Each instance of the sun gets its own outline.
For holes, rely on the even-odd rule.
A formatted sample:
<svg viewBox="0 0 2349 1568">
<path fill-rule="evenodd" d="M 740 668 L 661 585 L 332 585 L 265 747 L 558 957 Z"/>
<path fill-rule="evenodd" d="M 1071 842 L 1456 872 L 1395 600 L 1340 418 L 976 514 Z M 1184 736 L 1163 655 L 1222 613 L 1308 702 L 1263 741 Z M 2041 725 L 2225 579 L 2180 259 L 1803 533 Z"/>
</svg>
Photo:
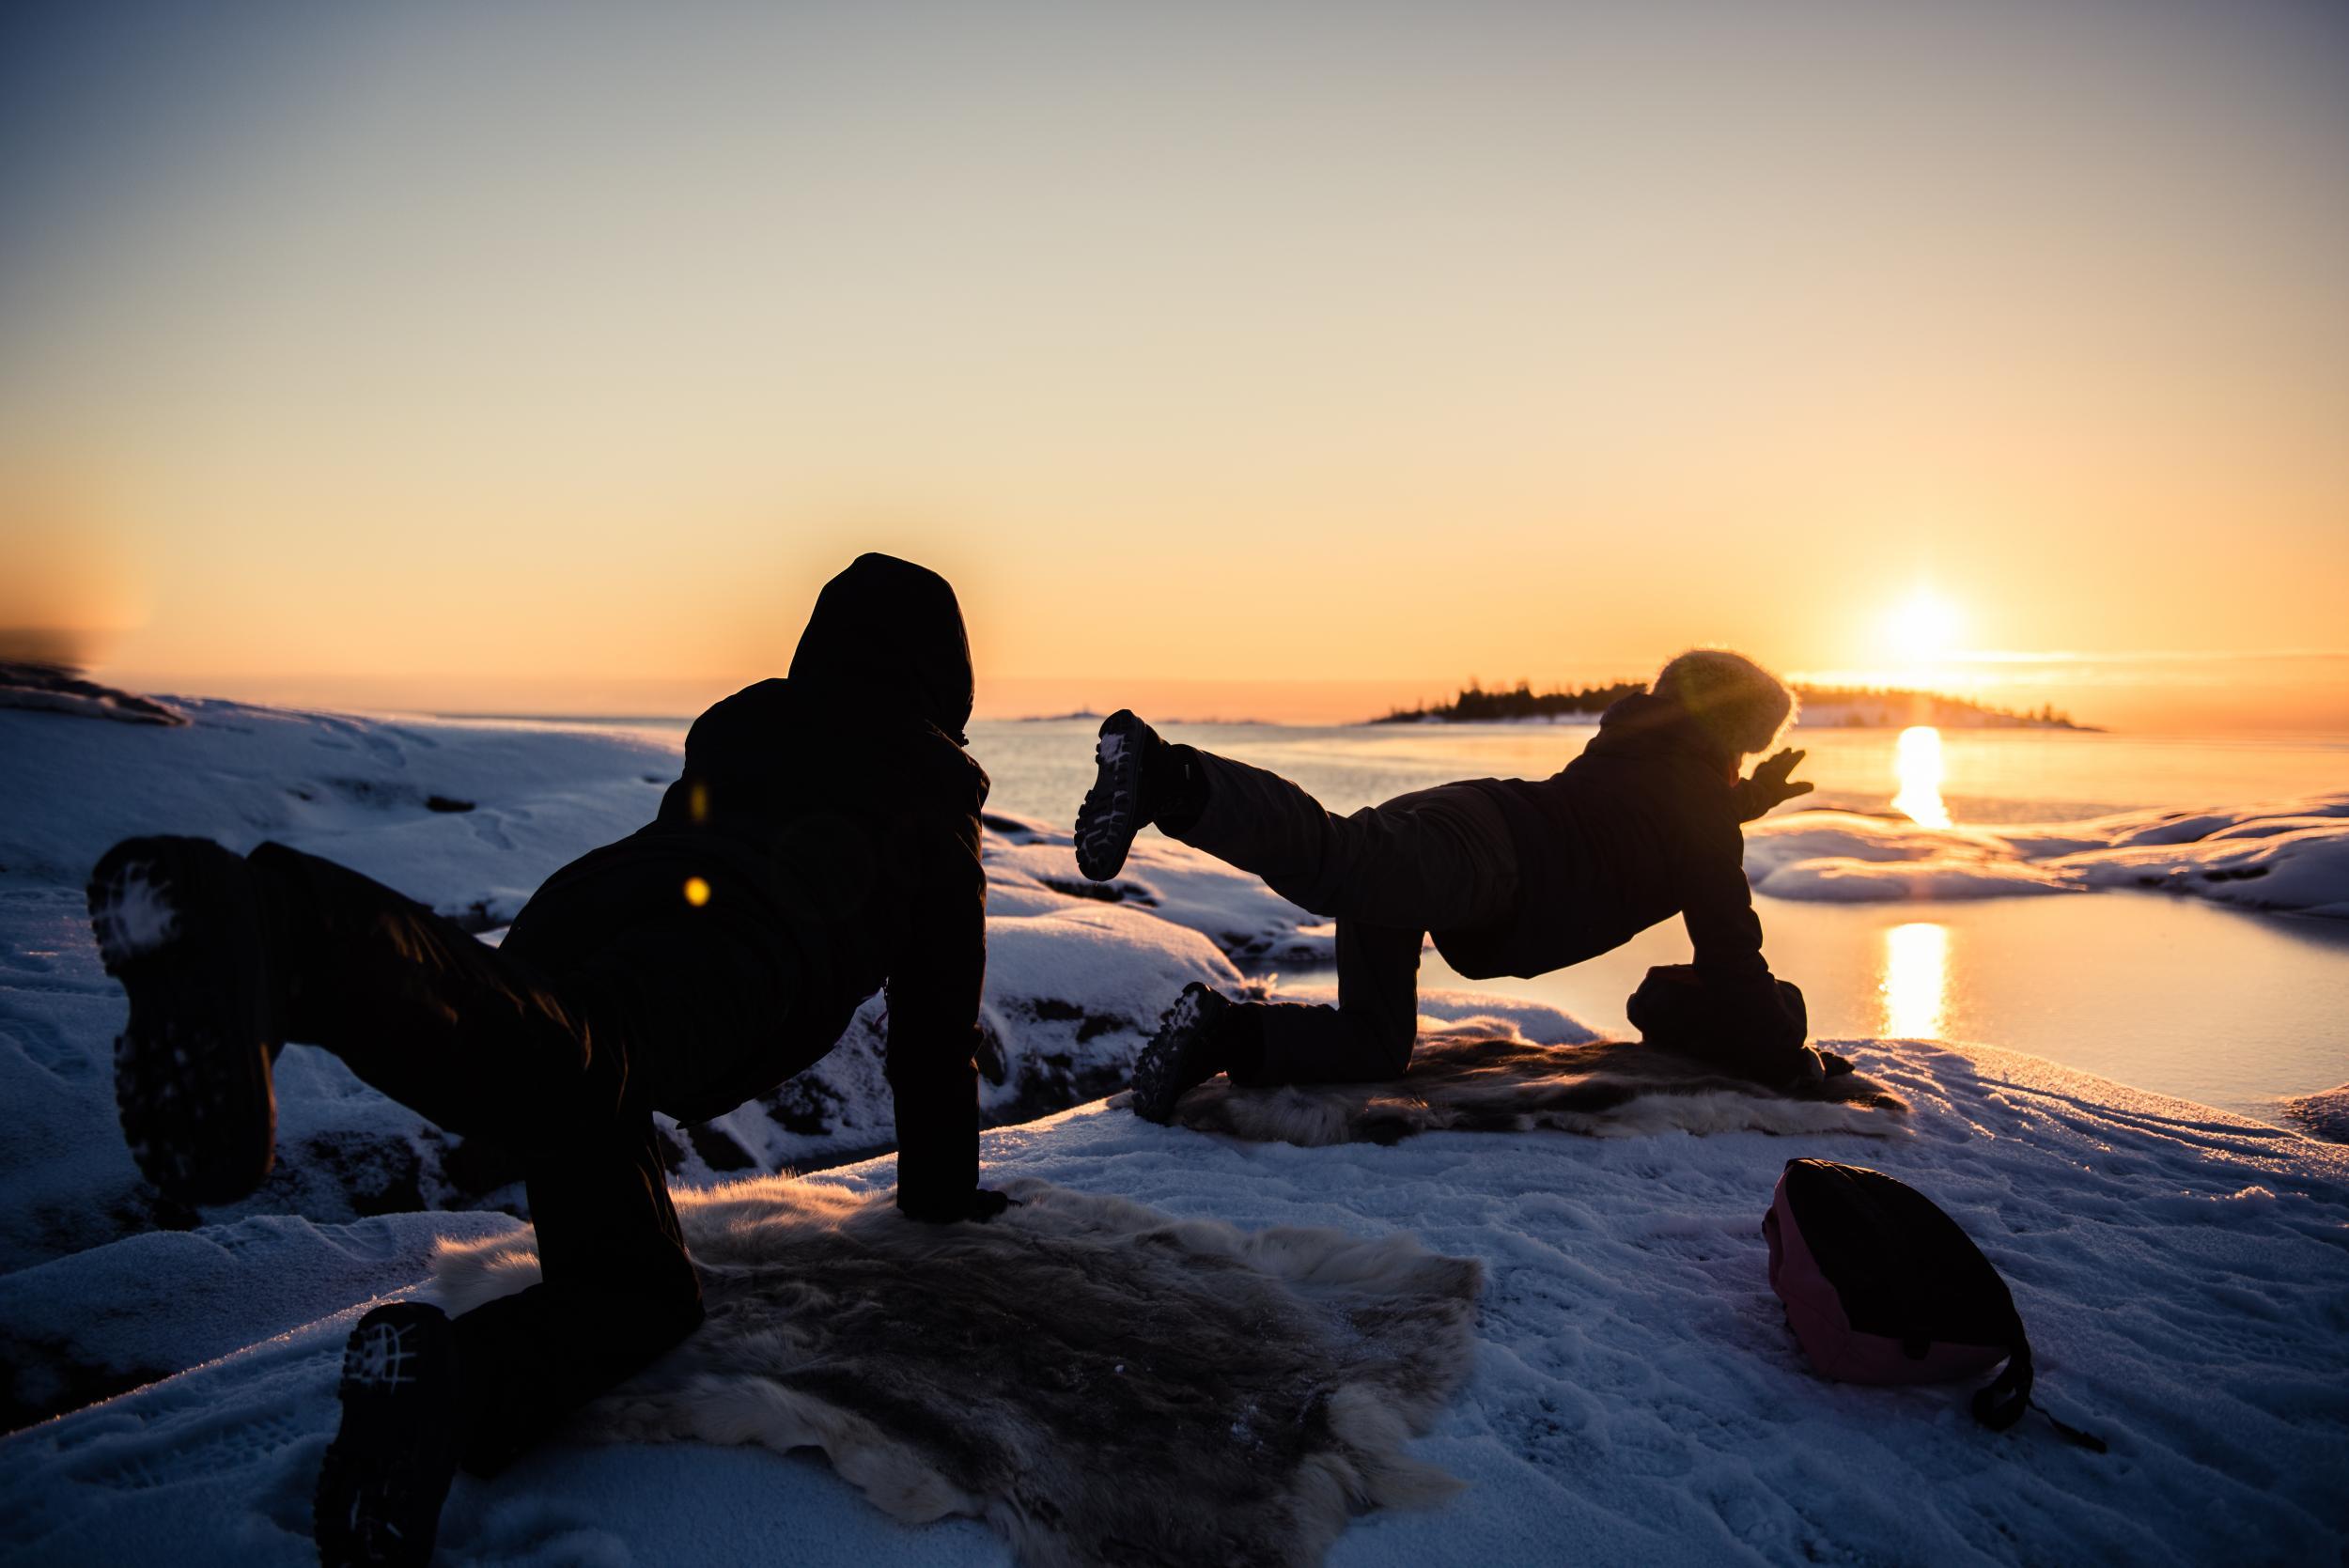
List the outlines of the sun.
<svg viewBox="0 0 2349 1568">
<path fill-rule="evenodd" d="M 1888 644 L 1901 658 L 1911 662 L 1926 662 L 1942 657 L 1952 651 L 1962 620 L 1955 606 L 1931 590 L 1921 587 L 1886 613 L 1884 625 Z"/>
</svg>

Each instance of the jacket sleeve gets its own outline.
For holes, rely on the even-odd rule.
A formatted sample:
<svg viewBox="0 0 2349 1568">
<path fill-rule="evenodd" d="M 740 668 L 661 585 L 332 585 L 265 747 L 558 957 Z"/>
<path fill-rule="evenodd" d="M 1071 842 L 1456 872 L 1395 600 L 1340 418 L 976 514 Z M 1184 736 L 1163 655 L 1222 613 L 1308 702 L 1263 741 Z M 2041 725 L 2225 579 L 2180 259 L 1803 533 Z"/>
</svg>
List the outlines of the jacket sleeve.
<svg viewBox="0 0 2349 1568">
<path fill-rule="evenodd" d="M 1750 823 L 1765 816 L 1777 802 L 1765 797 L 1752 779 L 1741 777 L 1730 789 L 1732 814 L 1739 823 Z"/>
<path fill-rule="evenodd" d="M 1774 978 L 1762 954 L 1762 930 L 1742 864 L 1742 834 L 1735 822 L 1723 822 L 1720 832 L 1691 865 L 1683 913 L 1693 949 L 1693 967 L 1704 984 L 1707 1007 L 1723 1029 L 1741 1041 L 1753 1063 L 1770 1063 L 1773 1074 L 1793 1064 L 1781 1055 L 1802 1046 L 1807 1023 L 1783 994 L 1790 990 Z"/>
<path fill-rule="evenodd" d="M 1684 871 L 1683 916 L 1692 944 L 1694 967 L 1706 981 L 1717 986 L 1757 986 L 1772 978 L 1762 954 L 1763 935 L 1742 863 L 1742 834 L 1734 822 L 1723 822 L 1717 832 L 1709 833 Z"/>
<path fill-rule="evenodd" d="M 898 1143 L 898 1207 L 933 1218 L 959 1216 L 978 1184 L 976 1070 L 973 1062 L 985 967 L 985 876 L 979 857 L 979 825 L 975 807 L 962 813 L 913 818 L 884 852 L 898 862 L 895 883 L 910 903 L 889 960 L 887 1075 L 893 1090 Z"/>
</svg>

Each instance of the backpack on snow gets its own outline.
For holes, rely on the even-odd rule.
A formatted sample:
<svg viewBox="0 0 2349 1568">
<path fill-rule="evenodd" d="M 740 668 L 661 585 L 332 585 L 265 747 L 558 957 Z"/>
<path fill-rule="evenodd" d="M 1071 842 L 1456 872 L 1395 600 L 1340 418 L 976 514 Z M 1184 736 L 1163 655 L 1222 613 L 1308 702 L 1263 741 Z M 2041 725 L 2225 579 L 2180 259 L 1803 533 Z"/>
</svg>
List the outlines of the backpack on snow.
<svg viewBox="0 0 2349 1568">
<path fill-rule="evenodd" d="M 1994 1266 L 1953 1219 L 1916 1189 L 1876 1171 L 1812 1158 L 1789 1160 L 1761 1227 L 1768 1243 L 1770 1281 L 1803 1348 L 1816 1369 L 1830 1379 L 1869 1384 L 1937 1383 L 1983 1374 L 2004 1359 L 2006 1370 L 1972 1396 L 1975 1420 L 1994 1430 L 2006 1430 L 2034 1406 L 2070 1441 L 2102 1453 L 2104 1441 L 2059 1421 L 2030 1399 L 2033 1374 L 2031 1350 L 2010 1291 Z"/>
</svg>

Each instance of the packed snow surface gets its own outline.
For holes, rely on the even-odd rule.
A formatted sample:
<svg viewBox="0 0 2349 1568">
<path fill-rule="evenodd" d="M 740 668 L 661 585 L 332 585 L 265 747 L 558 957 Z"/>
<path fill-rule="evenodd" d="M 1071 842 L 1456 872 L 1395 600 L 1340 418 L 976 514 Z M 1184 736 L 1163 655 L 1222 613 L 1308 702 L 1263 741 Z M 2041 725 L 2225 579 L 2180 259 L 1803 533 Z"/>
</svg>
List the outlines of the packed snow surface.
<svg viewBox="0 0 2349 1568">
<path fill-rule="evenodd" d="M 1340 1565 L 1467 1560 L 2332 1562 L 2349 1524 L 2349 1150 L 1988 1048 L 1836 1042 L 1915 1107 L 1906 1137 L 1431 1133 L 1396 1147 L 1239 1145 L 1090 1106 L 987 1134 L 989 1168 L 1237 1222 L 1402 1231 L 1488 1265 L 1476 1374 L 1417 1452 L 1472 1483 L 1438 1511 L 1362 1518 L 1330 1554 Z M 9 1410 L 70 1412 L 0 1441 L 0 1561 L 309 1562 L 309 1492 L 333 1423 L 341 1341 L 366 1304 L 419 1286 L 434 1236 L 481 1238 L 519 1228 L 516 1172 L 381 1098 L 323 1052 L 291 1046 L 279 1063 L 281 1170 L 254 1199 L 200 1215 L 172 1209 L 138 1182 L 113 1120 L 110 1048 L 124 1004 L 101 970 L 82 908 L 82 878 L 110 842 L 135 831 L 205 832 L 241 850 L 271 837 L 346 862 L 491 935 L 555 866 L 643 823 L 677 768 L 675 744 L 564 731 L 381 722 L 187 701 L 185 726 L 147 728 L 0 710 L 0 1358 Z M 1059 826 L 991 815 L 984 1104 L 1002 1120 L 1112 1088 L 1182 985 L 1327 957 L 1330 928 L 1200 854 L 1149 836 L 1107 888 L 1081 882 Z M 2046 1402 L 2113 1444 L 2101 1458 L 2063 1446 L 2035 1419 L 2004 1436 L 1973 1426 L 1962 1387 L 1884 1390 L 1826 1384 L 1808 1371 L 1766 1284 L 1759 1221 L 1782 1162 L 1805 1155 L 1876 1165 L 1942 1202 L 2008 1275 L 2033 1336 Z M 491 1483 L 459 1481 L 443 1533 L 445 1562 L 1003 1562 L 1004 1545 L 977 1523 L 901 1529 L 821 1466 L 753 1451 L 556 1445 Z M 1839 813 L 1793 813 L 1750 831 L 1750 873 L 1766 893 L 1826 898 L 2156 885 L 2266 908 L 2349 913 L 2349 795 L 2248 812 L 2139 814 L 2049 828 L 1930 831 Z M 838 1164 L 888 1138 L 878 999 L 821 1066 L 706 1127 L 668 1128 L 676 1181 L 832 1164 L 814 1180 L 887 1184 L 892 1161 Z M 1534 1038 L 1570 1044 L 1592 1034 L 1552 1007 L 1430 992 L 1429 1017 L 1495 1015 Z"/>
<path fill-rule="evenodd" d="M 1439 1509 L 1358 1520 L 1329 1558 L 1341 1566 L 1442 1561 L 2330 1562 L 2349 1523 L 2349 1152 L 1997 1050 L 1856 1041 L 1842 1048 L 1912 1100 L 1916 1131 L 1907 1139 L 1428 1134 L 1396 1147 L 1235 1144 L 1092 1106 L 986 1136 L 989 1170 L 1124 1195 L 1176 1215 L 1417 1234 L 1431 1249 L 1484 1259 L 1489 1271 L 1472 1380 L 1414 1452 L 1470 1483 Z M 131 1560 L 305 1562 L 309 1486 L 334 1421 L 334 1384 L 342 1337 L 382 1279 L 383 1233 L 352 1252 L 350 1307 L 132 1394 L 25 1431 L 0 1444 L 0 1504 L 9 1561 Z M 1970 1421 L 1964 1385 L 1890 1389 L 1828 1384 L 1810 1373 L 1768 1288 L 1759 1221 L 1784 1159 L 1835 1157 L 1887 1169 L 1933 1195 L 1981 1242 L 2013 1284 L 2038 1354 L 2043 1401 L 2111 1442 L 2104 1457 L 2064 1446 L 2036 1419 L 2001 1436 Z M 444 1562 L 1003 1563 L 1005 1547 L 976 1523 L 899 1529 L 824 1467 L 749 1450 L 599 1449 L 557 1442 L 490 1483 L 460 1478 L 443 1529 Z M 255 1233 L 247 1221 L 233 1266 L 188 1271 L 177 1300 L 129 1284 L 118 1244 L 47 1266 L 46 1289 L 101 1309 L 127 1299 L 148 1356 L 173 1358 L 175 1335 L 212 1352 L 242 1325 L 283 1324 L 318 1296 L 322 1232 Z M 808 1179 L 886 1184 L 890 1159 Z M 465 1235 L 512 1219 L 431 1216 Z"/>
<path fill-rule="evenodd" d="M 1755 891 L 1781 898 L 1857 902 L 2036 894 L 2115 889 L 2146 889 L 2187 894 L 2252 908 L 2349 918 L 2349 791 L 2241 810 L 2196 812 L 2145 811 L 2049 825 L 1937 829 L 1846 812 L 1807 811 L 1771 817 L 1747 827 L 1745 865 Z"/>
</svg>

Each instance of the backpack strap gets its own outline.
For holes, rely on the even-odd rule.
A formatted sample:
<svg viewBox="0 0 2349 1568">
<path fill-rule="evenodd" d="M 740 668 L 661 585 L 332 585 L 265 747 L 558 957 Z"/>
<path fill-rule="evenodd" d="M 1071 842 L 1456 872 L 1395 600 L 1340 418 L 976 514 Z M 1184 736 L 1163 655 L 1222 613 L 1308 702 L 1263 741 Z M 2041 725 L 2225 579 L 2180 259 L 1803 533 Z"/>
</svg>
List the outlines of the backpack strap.
<svg viewBox="0 0 2349 1568">
<path fill-rule="evenodd" d="M 2015 1425 L 2028 1409 L 2037 1409 L 2061 1437 L 2072 1444 L 2096 1453 L 2108 1452 L 2107 1442 L 2094 1435 L 2066 1423 L 2030 1398 L 2034 1374 L 2030 1347 L 2016 1319 L 2007 1366 L 1992 1383 L 1975 1392 L 1970 1407 L 1979 1423 L 1995 1431 L 2004 1431 Z"/>
<path fill-rule="evenodd" d="M 2030 1405 L 2034 1374 L 2031 1351 L 2017 1321 L 2014 1328 L 2007 1365 L 1995 1381 L 1976 1391 L 1970 1404 L 1976 1421 L 1995 1431 L 2004 1431 L 2017 1422 Z"/>
</svg>

